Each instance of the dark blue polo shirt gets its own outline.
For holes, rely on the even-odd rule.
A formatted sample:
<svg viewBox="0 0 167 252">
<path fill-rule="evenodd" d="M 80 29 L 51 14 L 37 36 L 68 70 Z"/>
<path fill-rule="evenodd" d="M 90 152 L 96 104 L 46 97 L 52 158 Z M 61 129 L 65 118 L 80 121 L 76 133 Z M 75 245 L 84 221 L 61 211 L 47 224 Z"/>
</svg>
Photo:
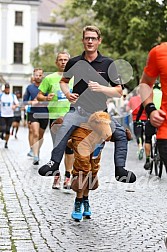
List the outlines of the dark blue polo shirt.
<svg viewBox="0 0 167 252">
<path fill-rule="evenodd" d="M 78 101 L 73 106 L 79 106 L 88 112 L 93 112 L 106 109 L 106 103 L 107 97 L 105 94 L 98 92 L 94 92 L 88 89 L 88 84 L 89 80 L 92 81 L 97 82 L 102 85 L 107 86 L 112 85 L 110 86 L 115 86 L 119 84 L 118 81 L 118 77 L 116 69 L 112 59 L 107 57 L 103 56 L 98 52 L 97 58 L 91 62 L 87 61 L 84 57 L 84 53 L 81 55 L 70 59 L 67 63 L 64 72 L 63 76 L 70 79 L 70 78 L 74 77 L 74 82 L 73 93 L 77 93 L 80 95 Z"/>
</svg>

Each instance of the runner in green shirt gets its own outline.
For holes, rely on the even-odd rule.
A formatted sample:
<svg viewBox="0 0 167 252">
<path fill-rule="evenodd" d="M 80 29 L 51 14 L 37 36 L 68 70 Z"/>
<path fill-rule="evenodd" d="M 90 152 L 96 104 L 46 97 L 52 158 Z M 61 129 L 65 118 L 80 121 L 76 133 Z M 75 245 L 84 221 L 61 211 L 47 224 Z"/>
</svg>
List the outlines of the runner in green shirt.
<svg viewBox="0 0 167 252">
<path fill-rule="evenodd" d="M 56 59 L 55 63 L 58 69 L 58 72 L 55 72 L 50 74 L 45 77 L 39 87 L 39 92 L 37 98 L 40 101 L 44 101 L 48 102 L 48 107 L 50 123 L 50 130 L 52 138 L 53 144 L 54 146 L 54 142 L 56 131 L 56 125 L 55 123 L 53 127 L 51 127 L 53 122 L 54 121 L 59 118 L 63 118 L 64 115 L 69 111 L 70 105 L 69 101 L 67 99 L 63 93 L 60 88 L 59 82 L 62 77 L 62 74 L 64 70 L 65 66 L 68 61 L 70 57 L 68 53 L 66 52 L 59 52 L 56 58 Z M 66 147 L 64 163 L 65 163 L 65 177 L 63 187 L 65 189 L 70 189 L 70 177 L 71 171 L 73 164 L 73 151 L 67 147 Z M 60 175 L 59 171 L 55 175 L 53 184 L 52 188 L 55 189 L 60 189 Z M 69 84 L 71 91 L 73 87 L 73 82 L 72 80 Z"/>
<path fill-rule="evenodd" d="M 42 82 L 39 87 L 40 92 L 38 97 L 40 101 L 41 94 L 42 92 L 42 95 L 47 93 L 48 95 L 47 100 L 49 101 L 48 105 L 49 115 L 49 119 L 54 119 L 54 120 L 60 117 L 63 117 L 69 110 L 70 104 L 69 102 L 63 93 L 60 88 L 59 82 L 62 76 L 61 72 L 55 72 L 51 74 L 50 74 L 44 78 Z M 71 81 L 70 85 L 71 91 L 73 83 Z"/>
</svg>

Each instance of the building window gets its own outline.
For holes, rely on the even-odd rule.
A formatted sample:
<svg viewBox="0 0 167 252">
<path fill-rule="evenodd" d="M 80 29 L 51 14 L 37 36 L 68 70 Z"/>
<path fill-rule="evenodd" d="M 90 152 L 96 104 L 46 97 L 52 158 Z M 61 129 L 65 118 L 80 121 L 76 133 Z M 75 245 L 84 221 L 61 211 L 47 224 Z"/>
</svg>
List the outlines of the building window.
<svg viewBox="0 0 167 252">
<path fill-rule="evenodd" d="M 15 14 L 15 25 L 18 26 L 22 26 L 23 24 L 23 12 L 19 11 L 16 11 Z"/>
<path fill-rule="evenodd" d="M 14 43 L 14 63 L 18 63 L 22 64 L 23 62 L 23 43 Z"/>
</svg>

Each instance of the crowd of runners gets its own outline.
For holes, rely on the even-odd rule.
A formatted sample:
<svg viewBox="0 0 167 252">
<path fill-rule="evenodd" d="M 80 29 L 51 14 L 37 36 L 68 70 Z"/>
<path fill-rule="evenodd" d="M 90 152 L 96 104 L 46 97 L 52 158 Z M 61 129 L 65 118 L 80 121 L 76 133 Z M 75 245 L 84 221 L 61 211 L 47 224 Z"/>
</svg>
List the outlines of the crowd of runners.
<svg viewBox="0 0 167 252">
<path fill-rule="evenodd" d="M 1 112 L 0 119 L 0 136 L 4 141 L 4 148 L 10 148 L 9 138 L 12 134 L 17 140 L 20 121 L 27 120 L 29 148 L 27 155 L 32 158 L 33 164 L 35 166 L 39 165 L 40 149 L 42 146 L 44 133 L 47 127 L 49 127 L 52 139 L 53 147 L 51 154 L 50 160 L 39 168 L 39 175 L 44 176 L 53 176 L 53 189 L 60 189 L 61 181 L 63 176 L 63 188 L 67 190 L 74 190 L 76 193 L 72 215 L 72 219 L 80 221 L 84 216 L 90 219 L 91 213 L 89 198 L 89 190 L 96 189 L 98 186 L 97 174 L 100 166 L 100 159 L 101 153 L 105 145 L 105 141 L 109 141 L 114 144 L 115 179 L 120 182 L 125 183 L 133 183 L 137 180 L 134 173 L 126 169 L 126 162 L 128 147 L 128 142 L 131 138 L 127 133 L 127 128 L 131 130 L 136 140 L 136 144 L 137 156 L 139 160 L 143 159 L 145 152 L 145 160 L 144 169 L 150 170 L 150 142 L 153 134 L 157 134 L 157 142 L 161 158 L 167 167 L 167 147 L 166 130 L 167 132 L 166 105 L 167 99 L 166 86 L 167 72 L 166 68 L 167 58 L 167 42 L 155 47 L 151 50 L 139 84 L 133 93 L 129 94 L 125 94 L 113 60 L 100 54 L 98 48 L 101 43 L 101 32 L 96 26 L 87 26 L 83 28 L 82 40 L 84 50 L 82 54 L 73 58 L 66 52 L 63 51 L 58 53 L 55 60 L 55 73 L 45 76 L 42 68 L 35 68 L 33 72 L 31 82 L 27 87 L 22 99 L 19 91 L 13 94 L 10 89 L 10 85 L 6 83 L 3 91 L 0 95 Z M 60 175 L 59 166 L 64 155 L 64 176 Z M 116 105 L 118 98 L 122 101 L 121 107 Z M 123 123 L 115 118 L 123 118 Z M 102 114 L 97 114 L 98 110 Z"/>
</svg>

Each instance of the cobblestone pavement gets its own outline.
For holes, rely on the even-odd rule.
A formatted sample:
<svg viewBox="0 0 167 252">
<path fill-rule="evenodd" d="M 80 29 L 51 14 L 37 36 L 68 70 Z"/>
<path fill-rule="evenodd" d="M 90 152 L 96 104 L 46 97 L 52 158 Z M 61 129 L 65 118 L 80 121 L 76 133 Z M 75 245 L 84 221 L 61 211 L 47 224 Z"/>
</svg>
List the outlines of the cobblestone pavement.
<svg viewBox="0 0 167 252">
<path fill-rule="evenodd" d="M 134 141 L 130 142 L 127 163 L 127 168 L 133 170 L 137 176 L 137 183 L 129 185 L 115 181 L 113 165 L 113 143 L 107 143 L 102 155 L 101 169 L 99 173 L 100 181 L 100 186 L 98 190 L 90 192 L 90 200 L 92 211 L 92 219 L 83 221 L 78 223 L 73 221 L 70 216 L 73 207 L 73 203 L 75 195 L 73 192 L 66 193 L 62 190 L 55 190 L 51 189 L 53 177 L 40 177 L 38 174 L 38 167 L 32 166 L 32 159 L 26 156 L 28 151 L 27 128 L 20 128 L 17 141 L 12 135 L 9 141 L 9 149 L 4 149 L 4 142 L 0 140 L 0 207 L 0 251 L 37 252 L 58 252 L 95 251 L 114 252 L 118 251 L 131 252 L 161 252 L 166 251 L 163 241 L 163 237 L 167 232 L 166 211 L 167 213 L 167 175 L 164 173 L 160 181 L 154 176 L 150 176 L 142 169 L 144 161 L 138 161 L 136 155 L 136 146 Z M 51 139 L 49 132 L 46 132 L 40 155 L 40 165 L 49 160 L 52 147 Z M 62 163 L 61 167 L 62 177 L 64 172 L 64 168 Z"/>
</svg>

